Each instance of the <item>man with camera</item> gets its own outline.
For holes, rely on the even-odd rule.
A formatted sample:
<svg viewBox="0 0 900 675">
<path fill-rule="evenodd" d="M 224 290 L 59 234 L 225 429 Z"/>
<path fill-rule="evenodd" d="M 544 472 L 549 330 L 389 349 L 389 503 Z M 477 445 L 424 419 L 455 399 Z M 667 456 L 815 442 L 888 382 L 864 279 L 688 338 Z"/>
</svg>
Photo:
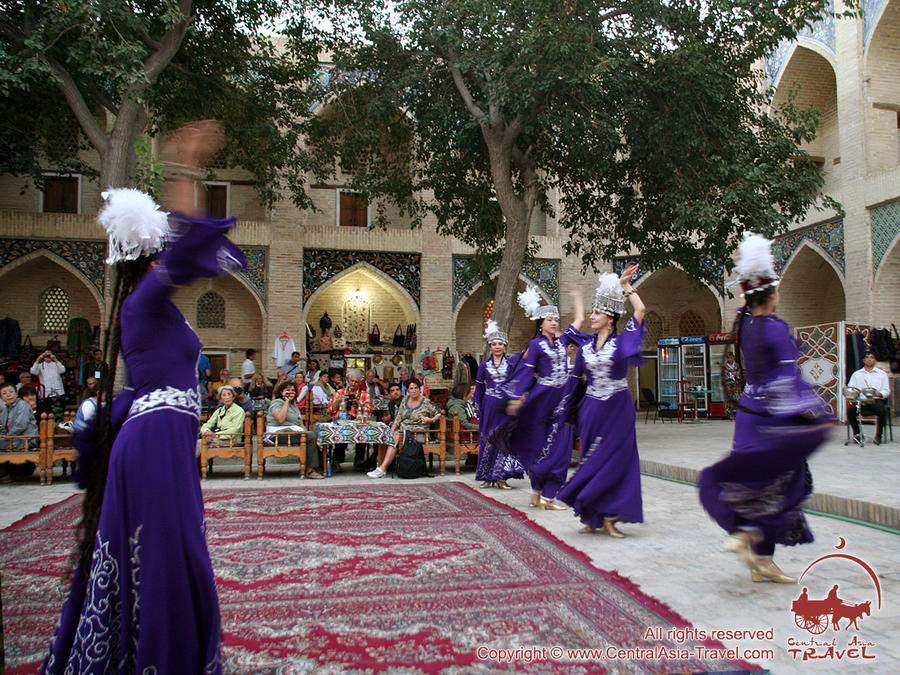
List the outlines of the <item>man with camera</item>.
<svg viewBox="0 0 900 675">
<path fill-rule="evenodd" d="M 66 370 L 65 366 L 57 360 L 56 356 L 49 350 L 46 350 L 39 355 L 30 370 L 31 374 L 38 376 L 40 382 L 43 387 L 44 406 L 49 406 L 58 399 L 65 395 L 65 391 L 61 376 Z"/>
</svg>

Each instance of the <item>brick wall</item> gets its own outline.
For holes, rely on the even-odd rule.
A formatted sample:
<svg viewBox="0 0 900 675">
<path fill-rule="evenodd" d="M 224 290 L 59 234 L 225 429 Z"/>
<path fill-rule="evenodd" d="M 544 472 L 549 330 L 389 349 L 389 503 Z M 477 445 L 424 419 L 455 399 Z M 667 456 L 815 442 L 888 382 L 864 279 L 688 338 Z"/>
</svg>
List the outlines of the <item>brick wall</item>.
<svg viewBox="0 0 900 675">
<path fill-rule="evenodd" d="M 900 18 L 900 4 L 892 2 L 887 5 L 871 38 L 866 57 L 864 72 L 867 78 L 865 91 L 867 135 L 867 143 L 869 155 L 869 171 L 878 172 L 897 167 L 900 162 L 900 129 L 898 123 L 898 110 L 874 108 L 874 104 L 900 104 Z"/>
<path fill-rule="evenodd" d="M 682 316 L 686 311 L 694 311 L 703 321 L 706 334 L 720 332 L 722 323 L 719 301 L 716 295 L 706 287 L 691 281 L 679 270 L 672 268 L 665 268 L 640 279 L 636 288 L 648 311 L 652 310 L 661 318 L 663 325 L 663 336 L 680 336 L 679 328 Z"/>
<path fill-rule="evenodd" d="M 804 246 L 790 262 L 784 272 L 779 288 L 780 299 L 777 311 L 778 316 L 787 322 L 791 328 L 841 320 L 847 316 L 851 318 L 855 315 L 855 311 L 846 312 L 843 285 L 840 279 L 828 262 L 808 246 Z"/>
</svg>

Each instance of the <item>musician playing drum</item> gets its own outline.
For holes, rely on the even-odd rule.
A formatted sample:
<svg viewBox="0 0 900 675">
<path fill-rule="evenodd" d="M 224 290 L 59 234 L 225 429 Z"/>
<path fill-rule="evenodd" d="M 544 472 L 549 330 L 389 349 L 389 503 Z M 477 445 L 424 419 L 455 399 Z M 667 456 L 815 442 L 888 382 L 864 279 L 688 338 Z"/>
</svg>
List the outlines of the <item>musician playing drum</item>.
<svg viewBox="0 0 900 675">
<path fill-rule="evenodd" d="M 890 393 L 888 376 L 886 372 L 875 366 L 877 358 L 871 349 L 866 349 L 863 361 L 864 367 L 854 372 L 851 377 L 848 386 L 857 388 L 863 393 L 860 408 L 861 415 L 876 415 L 876 428 L 874 441 L 877 446 L 882 442 L 882 432 L 886 419 L 887 410 L 886 401 Z M 859 427 L 857 405 L 853 404 L 848 405 L 847 412 L 848 420 L 854 433 L 854 440 L 859 443 L 862 439 Z"/>
</svg>

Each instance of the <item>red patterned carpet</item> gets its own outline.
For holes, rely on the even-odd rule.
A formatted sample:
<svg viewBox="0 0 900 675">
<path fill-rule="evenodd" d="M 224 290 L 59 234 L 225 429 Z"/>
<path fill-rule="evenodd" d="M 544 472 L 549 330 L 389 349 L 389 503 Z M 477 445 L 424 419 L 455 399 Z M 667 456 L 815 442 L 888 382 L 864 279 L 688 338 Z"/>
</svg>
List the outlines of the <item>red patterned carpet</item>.
<svg viewBox="0 0 900 675">
<path fill-rule="evenodd" d="M 371 487 L 345 486 L 268 490 L 208 490 L 205 494 L 209 544 L 216 573 L 223 622 L 225 671 L 232 673 L 580 673 L 677 673 L 751 668 L 750 664 L 695 659 L 692 644 L 642 639 L 648 627 L 683 627 L 689 624 L 616 573 L 594 569 L 583 555 L 561 543 L 521 514 L 459 483 L 405 484 L 394 482 Z M 66 588 L 62 578 L 80 504 L 75 496 L 4 530 L 0 544 L 7 673 L 34 673 L 47 647 Z M 608 647 L 670 649 L 672 653 L 641 659 L 555 660 L 548 650 L 553 646 L 604 650 Z M 547 647 L 548 653 L 523 652 L 511 663 L 479 657 L 478 648 L 503 649 Z"/>
</svg>

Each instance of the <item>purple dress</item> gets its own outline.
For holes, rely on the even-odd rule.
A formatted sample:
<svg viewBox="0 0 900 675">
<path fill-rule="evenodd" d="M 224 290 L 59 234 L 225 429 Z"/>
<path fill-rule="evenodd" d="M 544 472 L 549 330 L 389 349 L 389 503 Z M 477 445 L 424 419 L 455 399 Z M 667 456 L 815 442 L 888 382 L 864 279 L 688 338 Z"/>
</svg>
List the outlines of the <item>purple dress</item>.
<svg viewBox="0 0 900 675">
<path fill-rule="evenodd" d="M 200 406 L 196 365 L 201 346 L 199 338 L 170 299 L 175 285 L 183 285 L 196 276 L 211 276 L 242 265 L 243 255 L 225 236 L 235 221 L 182 221 L 181 236 L 170 245 L 159 268 L 149 272 L 123 304 L 121 348 L 131 388 L 113 403 L 113 414 L 124 399 L 128 410 L 111 450 L 108 474 L 89 577 L 85 579 L 80 567 L 76 571 L 42 671 L 46 673 L 220 673 L 220 621 L 216 588 L 205 533 L 204 511 L 195 455 Z"/>
<path fill-rule="evenodd" d="M 739 315 L 740 345 L 744 357 L 746 384 L 736 417 L 733 449 L 727 457 L 702 471 L 699 480 L 699 495 L 702 504 L 713 519 L 730 534 L 742 528 L 755 530 L 761 537 L 755 548 L 760 555 L 771 555 L 777 542 L 790 545 L 811 542 L 813 538 L 801 509 L 812 488 L 806 460 L 826 439 L 831 415 L 811 386 L 802 379 L 796 365 L 799 350 L 785 323 L 773 315 L 753 316 L 743 310 Z"/>
<path fill-rule="evenodd" d="M 510 418 L 505 414 L 506 397 L 502 394 L 501 387 L 517 364 L 520 354 L 510 358 L 503 356 L 499 367 L 494 365 L 493 355 L 481 362 L 476 377 L 474 399 L 479 411 L 479 449 L 475 480 L 489 482 L 504 481 L 511 478 L 523 478 L 524 470 L 520 462 L 514 457 L 500 450 L 490 439 L 491 432 Z"/>
<path fill-rule="evenodd" d="M 611 334 L 600 349 L 596 350 L 596 338 L 580 348 L 567 391 L 563 414 L 566 420 L 577 405 L 577 423 L 582 445 L 582 456 L 578 469 L 556 497 L 573 508 L 584 524 L 600 529 L 604 517 L 613 517 L 626 522 L 643 522 L 639 458 L 637 448 L 635 426 L 635 408 L 626 378 L 629 364 L 639 357 L 645 328 L 630 318 L 622 334 Z M 586 387 L 582 381 L 582 375 L 586 375 Z"/>
<path fill-rule="evenodd" d="M 548 499 L 552 499 L 565 481 L 574 446 L 574 432 L 571 425 L 563 424 L 557 408 L 562 400 L 568 378 L 569 364 L 566 346 L 571 342 L 580 346 L 592 338 L 570 326 L 563 335 L 552 341 L 542 335 L 530 341 L 526 354 L 502 390 L 507 400 L 516 400 L 525 394 L 525 399 L 517 414 L 493 432 L 491 439 L 501 451 L 517 457 L 528 471 L 532 489 Z"/>
</svg>

